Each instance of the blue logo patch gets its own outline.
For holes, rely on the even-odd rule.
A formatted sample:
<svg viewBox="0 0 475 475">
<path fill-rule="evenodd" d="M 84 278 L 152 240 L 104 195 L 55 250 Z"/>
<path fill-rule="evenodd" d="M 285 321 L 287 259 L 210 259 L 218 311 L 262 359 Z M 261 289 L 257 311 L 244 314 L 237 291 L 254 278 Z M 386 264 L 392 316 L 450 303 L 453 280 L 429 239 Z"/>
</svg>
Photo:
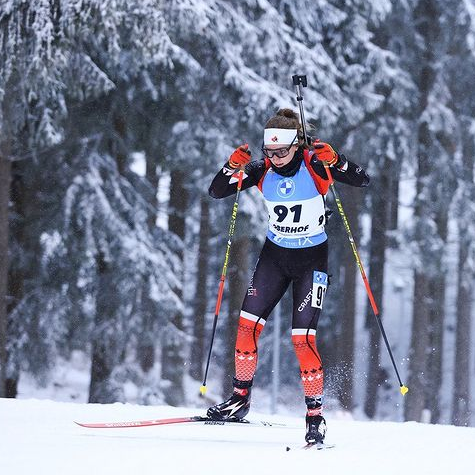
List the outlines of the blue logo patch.
<svg viewBox="0 0 475 475">
<path fill-rule="evenodd" d="M 294 194 L 295 190 L 295 182 L 290 178 L 284 178 L 278 182 L 277 189 L 277 193 L 280 197 L 284 198 L 288 198 L 292 196 Z"/>
<path fill-rule="evenodd" d="M 314 271 L 313 276 L 313 283 L 316 284 L 327 286 L 328 284 L 328 276 L 326 273 L 319 271 Z"/>
</svg>

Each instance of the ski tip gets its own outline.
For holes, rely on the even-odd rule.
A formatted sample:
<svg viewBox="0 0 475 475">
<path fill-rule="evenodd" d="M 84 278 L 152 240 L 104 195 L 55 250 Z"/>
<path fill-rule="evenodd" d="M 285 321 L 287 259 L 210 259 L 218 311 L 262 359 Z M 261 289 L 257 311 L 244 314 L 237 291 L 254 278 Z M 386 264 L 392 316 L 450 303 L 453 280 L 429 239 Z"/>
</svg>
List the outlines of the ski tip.
<svg viewBox="0 0 475 475">
<path fill-rule="evenodd" d="M 207 391 L 207 387 L 204 385 L 203 384 L 200 388 L 200 392 L 201 396 L 204 396 L 205 395 Z"/>
<path fill-rule="evenodd" d="M 73 421 L 74 423 L 75 424 L 81 427 L 86 428 L 98 428 L 97 425 L 98 424 L 81 423 L 82 422 Z M 99 425 L 102 426 L 102 424 Z"/>
<path fill-rule="evenodd" d="M 400 391 L 403 396 L 406 395 L 406 394 L 409 390 L 409 388 L 403 384 L 402 386 L 401 384 Z"/>
</svg>

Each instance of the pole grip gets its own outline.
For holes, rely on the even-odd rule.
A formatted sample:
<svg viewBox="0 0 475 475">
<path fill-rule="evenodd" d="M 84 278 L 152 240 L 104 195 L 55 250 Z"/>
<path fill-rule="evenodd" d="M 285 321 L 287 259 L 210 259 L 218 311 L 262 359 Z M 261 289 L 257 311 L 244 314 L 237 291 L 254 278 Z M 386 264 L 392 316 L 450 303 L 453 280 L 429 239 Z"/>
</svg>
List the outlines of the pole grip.
<svg viewBox="0 0 475 475">
<path fill-rule="evenodd" d="M 293 75 L 292 78 L 294 87 L 295 86 L 302 85 L 302 87 L 307 87 L 307 76 L 305 75 Z"/>
</svg>

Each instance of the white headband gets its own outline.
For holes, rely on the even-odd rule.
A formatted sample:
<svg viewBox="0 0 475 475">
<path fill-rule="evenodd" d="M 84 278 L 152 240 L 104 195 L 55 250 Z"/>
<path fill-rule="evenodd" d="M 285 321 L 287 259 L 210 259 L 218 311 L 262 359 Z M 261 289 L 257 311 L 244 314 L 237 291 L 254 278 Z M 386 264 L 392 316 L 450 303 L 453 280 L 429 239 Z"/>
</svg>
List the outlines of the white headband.
<svg viewBox="0 0 475 475">
<path fill-rule="evenodd" d="M 264 146 L 277 144 L 288 145 L 293 144 L 297 139 L 297 130 L 295 129 L 268 128 L 264 130 Z"/>
</svg>

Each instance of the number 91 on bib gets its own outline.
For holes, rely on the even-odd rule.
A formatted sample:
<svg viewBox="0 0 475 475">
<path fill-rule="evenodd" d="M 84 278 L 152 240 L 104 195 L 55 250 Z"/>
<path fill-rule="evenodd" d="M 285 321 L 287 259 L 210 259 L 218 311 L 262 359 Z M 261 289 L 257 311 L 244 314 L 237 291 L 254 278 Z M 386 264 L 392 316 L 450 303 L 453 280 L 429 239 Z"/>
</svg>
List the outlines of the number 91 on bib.
<svg viewBox="0 0 475 475">
<path fill-rule="evenodd" d="M 322 309 L 324 297 L 327 289 L 328 281 L 328 276 L 326 273 L 319 271 L 313 271 L 313 280 L 312 295 L 311 306 L 317 308 Z"/>
</svg>

